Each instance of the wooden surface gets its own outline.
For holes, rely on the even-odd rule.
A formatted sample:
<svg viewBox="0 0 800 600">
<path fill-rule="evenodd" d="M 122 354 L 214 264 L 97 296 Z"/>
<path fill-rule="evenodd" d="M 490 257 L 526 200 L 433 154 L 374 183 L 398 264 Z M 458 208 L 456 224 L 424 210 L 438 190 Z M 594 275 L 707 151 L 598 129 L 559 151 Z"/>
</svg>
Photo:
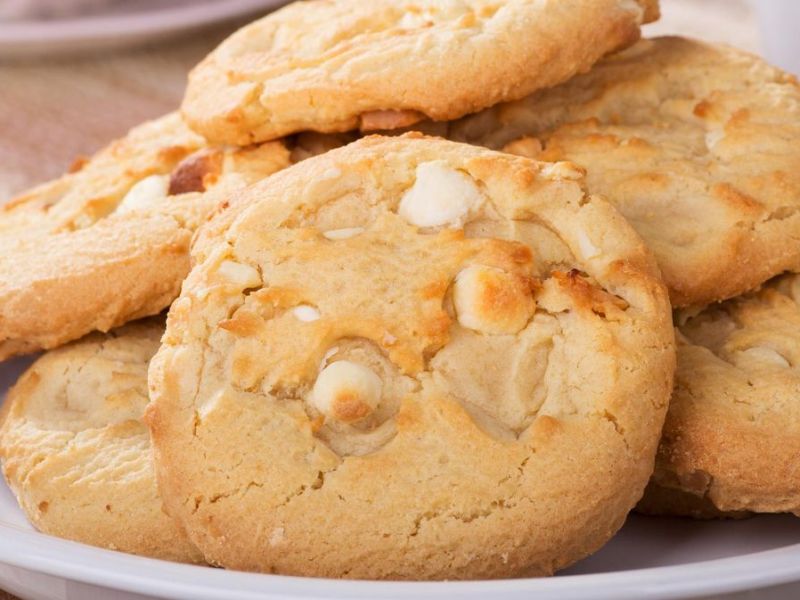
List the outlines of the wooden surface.
<svg viewBox="0 0 800 600">
<path fill-rule="evenodd" d="M 227 25 L 191 37 L 157 46 L 104 54 L 103 56 L 0 63 L 0 202 L 34 184 L 57 176 L 66 169 L 76 156 L 89 154 L 143 120 L 161 115 L 177 107 L 181 97 L 187 71 L 235 27 Z M 663 20 L 646 28 L 646 35 L 677 33 L 730 43 L 755 52 L 760 48 L 753 17 L 744 0 L 662 0 Z M 0 590 L 0 600 L 14 599 Z"/>
<path fill-rule="evenodd" d="M 78 155 L 91 153 L 136 124 L 174 109 L 179 104 L 188 70 L 229 33 L 231 27 L 224 27 L 178 42 L 124 52 L 119 51 L 100 57 L 0 63 L 0 201 L 33 184 L 59 175 Z"/>
</svg>

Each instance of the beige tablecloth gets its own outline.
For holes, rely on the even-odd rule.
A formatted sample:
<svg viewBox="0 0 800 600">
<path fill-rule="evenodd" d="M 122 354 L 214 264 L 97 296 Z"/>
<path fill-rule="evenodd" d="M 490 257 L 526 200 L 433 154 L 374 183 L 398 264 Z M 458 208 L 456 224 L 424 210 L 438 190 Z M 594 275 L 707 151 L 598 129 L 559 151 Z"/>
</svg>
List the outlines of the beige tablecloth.
<svg viewBox="0 0 800 600">
<path fill-rule="evenodd" d="M 161 115 L 177 107 L 181 98 L 187 71 L 232 30 L 233 26 L 225 26 L 164 45 L 111 53 L 96 57 L 66 58 L 0 64 L 0 203 L 29 186 L 59 175 L 80 155 L 90 154 L 141 121 Z M 663 15 L 662 22 L 647 27 L 647 35 L 678 33 L 726 42 L 754 51 L 758 51 L 758 38 L 752 16 L 744 0 L 662 0 Z M 0 600 L 13 598 L 0 590 Z"/>
</svg>

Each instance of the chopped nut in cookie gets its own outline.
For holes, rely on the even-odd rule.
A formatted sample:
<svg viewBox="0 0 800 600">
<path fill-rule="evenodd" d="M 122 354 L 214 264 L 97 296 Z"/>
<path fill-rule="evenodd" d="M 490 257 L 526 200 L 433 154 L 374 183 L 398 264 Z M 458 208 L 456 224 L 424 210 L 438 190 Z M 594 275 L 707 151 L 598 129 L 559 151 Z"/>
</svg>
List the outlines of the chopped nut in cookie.
<svg viewBox="0 0 800 600">
<path fill-rule="evenodd" d="M 204 192 L 208 186 L 213 184 L 222 172 L 223 152 L 218 149 L 204 149 L 191 155 L 179 163 L 170 175 L 169 182 L 168 195 L 177 195 L 192 192 Z"/>
</svg>

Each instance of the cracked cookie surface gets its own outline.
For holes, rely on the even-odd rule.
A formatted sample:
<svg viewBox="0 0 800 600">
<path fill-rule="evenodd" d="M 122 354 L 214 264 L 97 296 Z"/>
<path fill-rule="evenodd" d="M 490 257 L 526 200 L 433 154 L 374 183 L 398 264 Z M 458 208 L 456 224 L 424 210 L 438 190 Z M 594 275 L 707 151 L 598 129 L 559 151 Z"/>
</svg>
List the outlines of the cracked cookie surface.
<svg viewBox="0 0 800 600">
<path fill-rule="evenodd" d="M 9 392 L 0 415 L 0 459 L 5 477 L 29 519 L 37 529 L 45 533 L 110 549 L 181 562 L 202 562 L 202 557 L 174 522 L 163 511 L 156 484 L 148 430 L 141 421 L 147 402 L 147 367 L 164 331 L 163 318 L 155 318 L 126 326 L 109 334 L 93 334 L 83 340 L 46 353 L 31 366 Z"/>
<path fill-rule="evenodd" d="M 238 195 L 225 210 L 203 228 L 194 249 L 195 266 L 170 311 L 164 343 L 150 368 L 151 403 L 146 417 L 154 442 L 159 482 L 168 512 L 180 520 L 208 561 L 229 568 L 317 576 L 396 579 L 476 578 L 551 573 L 598 549 L 618 528 L 648 482 L 675 364 L 668 298 L 651 255 L 632 229 L 607 201 L 585 194 L 581 172 L 569 163 L 545 163 L 413 134 L 397 138 L 369 137 L 280 172 Z"/>
<path fill-rule="evenodd" d="M 589 72 L 562 85 L 463 119 L 449 126 L 448 137 L 545 160 L 570 160 L 587 169 L 588 190 L 606 196 L 627 218 L 655 253 L 675 306 L 703 305 L 742 294 L 786 270 L 797 270 L 800 265 L 800 92 L 796 79 L 752 56 L 736 50 L 681 38 L 657 38 L 642 41 L 630 49 L 601 61 Z"/>
<path fill-rule="evenodd" d="M 95 330 L 105 331 L 133 319 L 158 313 L 176 297 L 189 267 L 189 246 L 194 230 L 228 192 L 269 174 L 289 164 L 289 151 L 280 141 L 242 149 L 208 149 L 202 139 L 187 128 L 176 113 L 139 126 L 85 162 L 76 164 L 74 172 L 38 187 L 0 207 L 0 358 L 57 346 Z"/>
<path fill-rule="evenodd" d="M 603 55 L 637 41 L 641 23 L 658 18 L 658 0 L 561 0 L 553 3 L 536 0 L 402 0 L 321 0 L 294 3 L 242 28 L 225 41 L 191 72 L 182 110 L 188 124 L 212 142 L 244 145 L 305 130 L 336 132 L 360 128 L 373 131 L 404 127 L 424 118 L 451 119 L 555 85 L 588 68 Z"/>
<path fill-rule="evenodd" d="M 678 329 L 678 364 L 674 390 L 659 450 L 651 488 L 641 510 L 653 513 L 698 516 L 720 516 L 697 508 L 701 499 L 718 512 L 800 512 L 800 347 L 797 342 L 800 326 L 800 275 L 790 274 L 772 280 L 757 292 L 716 305 L 692 316 L 687 315 Z M 695 510 L 681 499 L 693 495 Z"/>
</svg>

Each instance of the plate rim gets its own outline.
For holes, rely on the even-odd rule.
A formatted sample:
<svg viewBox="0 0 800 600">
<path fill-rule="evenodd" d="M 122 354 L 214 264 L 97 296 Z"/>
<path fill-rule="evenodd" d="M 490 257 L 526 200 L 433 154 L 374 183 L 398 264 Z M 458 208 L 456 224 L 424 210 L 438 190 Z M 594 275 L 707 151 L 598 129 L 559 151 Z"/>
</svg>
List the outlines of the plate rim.
<svg viewBox="0 0 800 600">
<path fill-rule="evenodd" d="M 561 600 L 591 597 L 622 600 L 643 598 L 664 599 L 734 592 L 775 586 L 800 580 L 800 543 L 742 555 L 683 564 L 594 574 L 584 574 L 553 577 L 451 582 L 398 582 L 341 580 L 249 573 L 174 563 L 97 548 L 0 523 L 0 562 L 16 568 L 109 589 L 174 599 L 221 600 L 268 598 L 373 598 L 482 598 L 489 594 L 506 598 L 529 598 L 534 594 L 555 595 Z"/>
<path fill-rule="evenodd" d="M 206 0 L 194 4 L 161 9 L 148 10 L 136 13 L 101 16 L 93 16 L 37 22 L 28 21 L 0 23 L 0 46 L 27 44 L 39 46 L 54 43 L 81 42 L 120 36 L 134 38 L 146 35 L 157 35 L 171 31 L 192 29 L 259 11 L 276 9 L 285 4 L 288 0 L 229 0 L 219 1 Z"/>
</svg>

